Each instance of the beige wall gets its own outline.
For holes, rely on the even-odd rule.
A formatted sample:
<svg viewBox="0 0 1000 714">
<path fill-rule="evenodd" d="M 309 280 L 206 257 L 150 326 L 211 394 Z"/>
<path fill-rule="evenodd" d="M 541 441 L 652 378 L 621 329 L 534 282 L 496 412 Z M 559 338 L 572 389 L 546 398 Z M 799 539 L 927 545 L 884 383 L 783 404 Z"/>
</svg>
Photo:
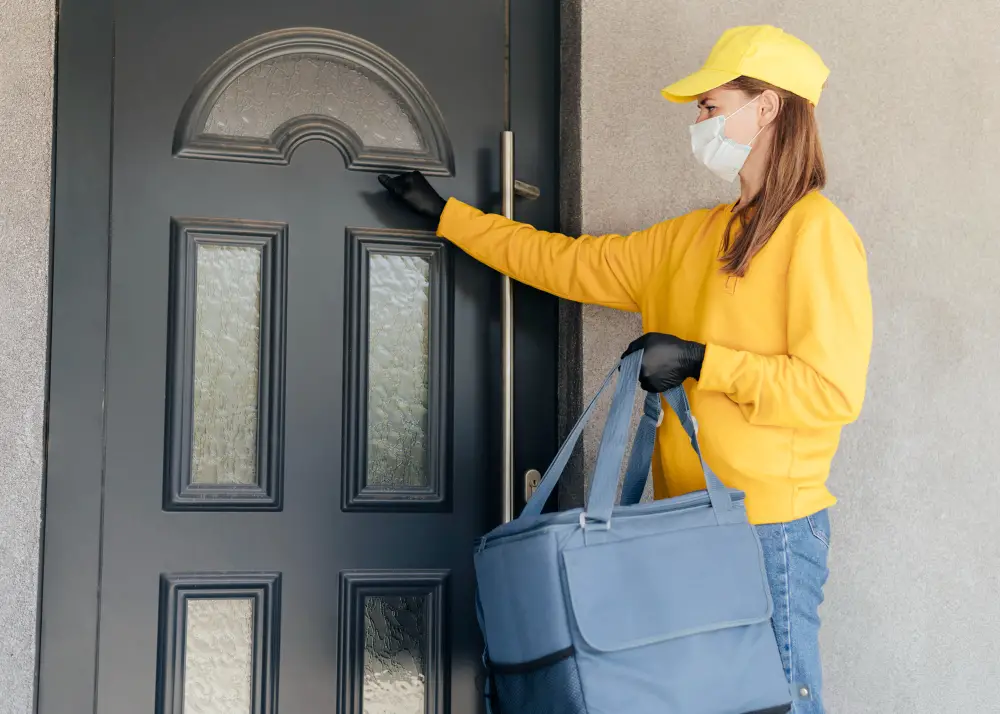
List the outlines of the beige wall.
<svg viewBox="0 0 1000 714">
<path fill-rule="evenodd" d="M 47 336 L 53 47 L 55 4 L 49 0 L 0 0 L 0 714 L 26 714 L 32 711 L 35 662 L 36 613 L 41 506 Z"/>
<path fill-rule="evenodd" d="M 775 0 L 582 0 L 580 9 L 580 223 L 587 232 L 626 231 L 733 196 L 731 190 L 690 159 L 686 130 L 693 112 L 663 102 L 657 90 L 699 64 L 722 29 L 737 24 L 774 23 L 812 43 L 833 71 L 819 112 L 831 178 L 828 193 L 850 217 L 868 246 L 876 320 L 876 334 L 868 401 L 861 422 L 846 431 L 831 483 L 841 502 L 833 515 L 834 543 L 823 640 L 830 712 L 834 714 L 927 714 L 998 711 L 996 687 L 1000 671 L 1000 455 L 1000 402 L 995 385 L 1000 352 L 1000 239 L 993 210 L 1000 192 L 1000 4 L 997 0 L 786 2 Z M 634 317 L 600 309 L 584 308 L 585 392 L 590 392 L 623 345 L 641 329 Z M 592 462 L 595 436 L 592 432 L 586 460 Z"/>
</svg>

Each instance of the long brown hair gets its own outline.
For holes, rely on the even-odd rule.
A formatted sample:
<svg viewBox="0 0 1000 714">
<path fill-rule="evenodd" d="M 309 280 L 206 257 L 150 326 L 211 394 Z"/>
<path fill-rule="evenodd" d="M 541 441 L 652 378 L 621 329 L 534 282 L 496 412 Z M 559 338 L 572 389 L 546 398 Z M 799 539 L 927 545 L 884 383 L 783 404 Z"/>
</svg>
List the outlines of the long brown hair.
<svg viewBox="0 0 1000 714">
<path fill-rule="evenodd" d="M 749 96 L 757 96 L 766 90 L 773 90 L 780 98 L 779 112 L 773 123 L 774 130 L 761 189 L 752 199 L 738 205 L 726 228 L 721 250 L 724 273 L 744 278 L 752 259 L 764 246 L 792 206 L 809 193 L 824 188 L 826 181 L 826 169 L 813 106 L 808 100 L 764 82 L 747 77 L 741 77 L 725 85 L 726 88 L 741 90 Z"/>
</svg>

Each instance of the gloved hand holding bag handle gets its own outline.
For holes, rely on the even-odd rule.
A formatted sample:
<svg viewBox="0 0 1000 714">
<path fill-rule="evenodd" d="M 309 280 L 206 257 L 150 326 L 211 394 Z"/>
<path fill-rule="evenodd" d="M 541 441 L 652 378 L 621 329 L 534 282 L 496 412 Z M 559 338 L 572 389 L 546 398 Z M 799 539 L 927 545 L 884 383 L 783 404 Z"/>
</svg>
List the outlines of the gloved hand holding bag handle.
<svg viewBox="0 0 1000 714">
<path fill-rule="evenodd" d="M 650 332 L 633 341 L 624 352 L 623 358 L 635 352 L 643 350 L 643 355 L 639 379 L 640 386 L 647 392 L 662 393 L 680 385 L 690 378 L 699 379 L 706 352 L 706 345 L 681 339 L 669 334 Z"/>
</svg>

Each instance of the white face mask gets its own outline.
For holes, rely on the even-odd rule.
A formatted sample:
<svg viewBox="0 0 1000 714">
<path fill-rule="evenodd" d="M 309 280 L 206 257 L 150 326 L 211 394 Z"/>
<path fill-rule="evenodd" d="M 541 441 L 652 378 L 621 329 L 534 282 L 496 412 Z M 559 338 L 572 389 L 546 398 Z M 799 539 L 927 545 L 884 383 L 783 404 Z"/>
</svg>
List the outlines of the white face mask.
<svg viewBox="0 0 1000 714">
<path fill-rule="evenodd" d="M 759 99 L 758 95 L 727 117 L 719 116 L 708 119 L 690 126 L 691 145 L 694 156 L 712 172 L 727 182 L 733 182 L 738 175 L 751 151 L 751 144 L 759 135 L 763 128 L 753 137 L 748 145 L 741 144 L 725 136 L 725 121 Z"/>
</svg>

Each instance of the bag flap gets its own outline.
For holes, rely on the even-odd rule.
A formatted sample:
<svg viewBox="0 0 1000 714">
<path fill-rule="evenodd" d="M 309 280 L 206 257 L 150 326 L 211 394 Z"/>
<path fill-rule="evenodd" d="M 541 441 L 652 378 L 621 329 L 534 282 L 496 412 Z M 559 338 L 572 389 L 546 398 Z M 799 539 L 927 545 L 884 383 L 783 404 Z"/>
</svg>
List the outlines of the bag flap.
<svg viewBox="0 0 1000 714">
<path fill-rule="evenodd" d="M 755 530 L 747 523 L 709 526 L 580 547 L 562 553 L 567 593 L 578 633 L 586 645 L 597 651 L 618 651 L 696 634 L 769 621 L 772 607 L 760 543 Z"/>
</svg>

